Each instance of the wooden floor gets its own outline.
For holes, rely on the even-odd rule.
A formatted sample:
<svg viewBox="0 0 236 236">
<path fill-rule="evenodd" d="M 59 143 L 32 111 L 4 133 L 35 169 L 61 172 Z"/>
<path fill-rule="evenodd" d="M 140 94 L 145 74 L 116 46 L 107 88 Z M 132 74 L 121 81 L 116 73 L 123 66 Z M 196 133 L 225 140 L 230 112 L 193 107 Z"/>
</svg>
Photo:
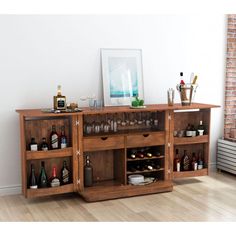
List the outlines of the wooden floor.
<svg viewBox="0 0 236 236">
<path fill-rule="evenodd" d="M 224 173 L 213 173 L 209 176 L 175 181 L 174 192 L 143 196 L 114 200 L 92 203 L 87 203 L 75 194 L 29 200 L 20 195 L 13 195 L 0 197 L 0 221 L 90 221 L 181 221 L 236 221 L 236 176 L 231 175 Z"/>
</svg>

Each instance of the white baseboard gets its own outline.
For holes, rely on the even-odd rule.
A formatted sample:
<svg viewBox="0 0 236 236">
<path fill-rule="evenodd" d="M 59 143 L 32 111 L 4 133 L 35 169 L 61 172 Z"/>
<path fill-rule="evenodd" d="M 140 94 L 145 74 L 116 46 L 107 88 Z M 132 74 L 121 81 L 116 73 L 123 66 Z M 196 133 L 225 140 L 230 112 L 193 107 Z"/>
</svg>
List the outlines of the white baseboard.
<svg viewBox="0 0 236 236">
<path fill-rule="evenodd" d="M 12 185 L 10 186 L 4 186 L 0 187 L 0 196 L 10 195 L 21 194 L 21 185 Z"/>
</svg>

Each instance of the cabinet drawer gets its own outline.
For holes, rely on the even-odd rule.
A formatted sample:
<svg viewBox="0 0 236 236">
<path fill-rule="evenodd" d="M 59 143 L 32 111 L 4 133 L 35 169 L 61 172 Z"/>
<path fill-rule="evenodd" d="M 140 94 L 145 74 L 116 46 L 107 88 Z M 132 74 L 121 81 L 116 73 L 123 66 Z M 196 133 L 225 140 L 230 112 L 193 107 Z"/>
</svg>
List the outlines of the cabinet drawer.
<svg viewBox="0 0 236 236">
<path fill-rule="evenodd" d="M 128 135 L 127 138 L 127 146 L 128 148 L 133 147 L 142 147 L 147 146 L 164 145 L 165 143 L 165 133 L 163 132 L 160 132 L 156 133 L 146 133 L 142 134 Z"/>
<path fill-rule="evenodd" d="M 103 136 L 105 137 L 94 137 L 84 138 L 83 147 L 85 152 L 86 151 L 90 151 L 116 149 L 124 148 L 124 137 L 107 137 Z"/>
</svg>

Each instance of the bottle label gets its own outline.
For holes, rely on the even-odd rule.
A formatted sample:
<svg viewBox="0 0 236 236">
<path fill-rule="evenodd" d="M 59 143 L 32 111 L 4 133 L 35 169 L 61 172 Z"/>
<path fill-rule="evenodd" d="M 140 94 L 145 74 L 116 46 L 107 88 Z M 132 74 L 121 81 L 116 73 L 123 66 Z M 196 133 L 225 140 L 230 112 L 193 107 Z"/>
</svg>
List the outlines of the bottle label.
<svg viewBox="0 0 236 236">
<path fill-rule="evenodd" d="M 30 150 L 33 151 L 37 151 L 38 149 L 38 145 L 36 144 L 31 144 L 30 146 Z"/>
<path fill-rule="evenodd" d="M 44 146 L 46 147 L 42 147 L 42 151 L 48 151 L 48 147 Z"/>
<path fill-rule="evenodd" d="M 202 164 L 198 164 L 198 170 L 203 169 L 203 165 Z"/>
<path fill-rule="evenodd" d="M 195 172 L 198 168 L 197 162 L 195 162 L 194 165 L 194 170 Z"/>
<path fill-rule="evenodd" d="M 183 169 L 184 171 L 188 171 L 189 169 L 190 161 L 188 156 L 185 156 L 183 162 Z"/>
<path fill-rule="evenodd" d="M 58 178 L 54 178 L 51 182 L 51 187 L 56 187 L 60 186 L 60 180 Z"/>
<path fill-rule="evenodd" d="M 53 134 L 51 138 L 51 142 L 52 146 L 53 149 L 57 149 L 58 147 L 58 135 L 57 134 Z"/>
<path fill-rule="evenodd" d="M 62 137 L 61 140 L 61 147 L 62 149 L 67 147 L 67 142 L 65 137 Z"/>
<path fill-rule="evenodd" d="M 36 185 L 32 185 L 34 186 L 30 186 L 30 189 L 37 189 L 39 187 Z"/>
<path fill-rule="evenodd" d="M 65 98 L 57 98 L 57 108 L 60 109 L 64 109 L 65 107 Z"/>
<path fill-rule="evenodd" d="M 180 172 L 180 163 L 178 161 L 177 166 L 177 172 Z"/>
<path fill-rule="evenodd" d="M 188 137 L 192 137 L 192 131 L 186 131 L 186 136 Z"/>
<path fill-rule="evenodd" d="M 64 168 L 62 172 L 62 181 L 64 184 L 69 183 L 69 171 L 68 170 Z"/>
</svg>

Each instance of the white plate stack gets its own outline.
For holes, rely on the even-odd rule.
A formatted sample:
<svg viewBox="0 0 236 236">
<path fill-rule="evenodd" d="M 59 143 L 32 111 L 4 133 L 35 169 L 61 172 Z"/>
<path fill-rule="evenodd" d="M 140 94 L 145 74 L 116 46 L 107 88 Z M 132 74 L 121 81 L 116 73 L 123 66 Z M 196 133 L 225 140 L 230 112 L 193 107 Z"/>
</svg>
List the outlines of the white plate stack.
<svg viewBox="0 0 236 236">
<path fill-rule="evenodd" d="M 128 183 L 131 184 L 135 185 L 139 185 L 139 184 L 144 182 L 144 176 L 142 175 L 136 174 L 134 175 L 129 175 L 128 178 Z"/>
</svg>

